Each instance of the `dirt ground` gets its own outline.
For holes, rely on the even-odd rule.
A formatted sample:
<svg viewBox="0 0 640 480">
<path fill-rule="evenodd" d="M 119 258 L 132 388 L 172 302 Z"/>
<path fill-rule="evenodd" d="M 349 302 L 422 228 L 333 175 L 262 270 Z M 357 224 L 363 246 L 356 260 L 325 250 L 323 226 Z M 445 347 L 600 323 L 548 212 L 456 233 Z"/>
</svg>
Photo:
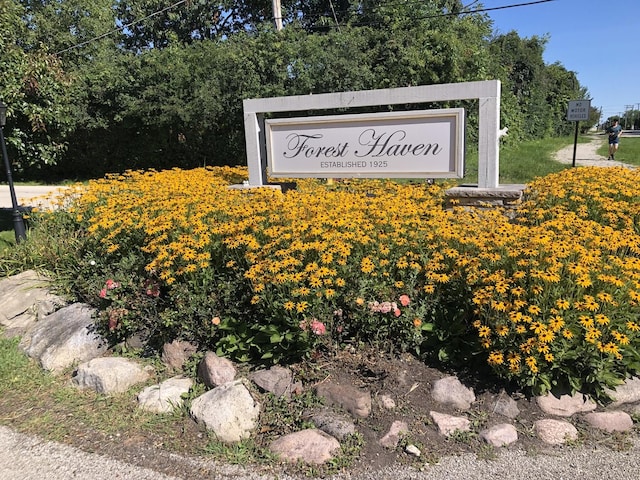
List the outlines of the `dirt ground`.
<svg viewBox="0 0 640 480">
<path fill-rule="evenodd" d="M 329 381 L 370 390 L 374 401 L 370 417 L 356 421 L 356 428 L 363 442 L 360 452 L 351 465 L 341 466 L 338 470 L 352 475 L 395 465 L 412 466 L 418 469 L 438 462 L 442 457 L 468 452 L 475 453 L 479 459 L 490 460 L 500 455 L 500 449 L 491 448 L 479 438 L 478 432 L 499 423 L 512 423 L 518 431 L 519 441 L 509 448 L 519 449 L 531 454 L 552 453 L 563 447 L 548 447 L 533 435 L 533 422 L 546 417 L 533 399 L 517 391 L 507 391 L 495 385 L 489 387 L 462 378 L 465 384 L 474 388 L 477 400 L 469 411 L 463 413 L 436 403 L 430 396 L 431 387 L 436 380 L 452 373 L 429 366 L 410 355 L 391 355 L 371 350 L 364 352 L 343 351 L 319 357 L 308 363 L 291 366 L 296 378 L 303 380 L 305 390 L 310 391 L 317 382 Z M 321 476 L 338 471 L 279 464 L 275 462 L 244 455 L 237 448 L 231 457 L 228 453 L 203 452 L 201 447 L 207 443 L 207 434 L 187 416 L 170 432 L 122 432 L 116 435 L 108 435 L 75 421 L 72 415 L 58 420 L 72 426 L 63 441 L 85 451 L 98 453 L 186 480 L 220 478 L 220 462 L 235 461 L 254 472 L 276 477 L 284 473 Z M 576 445 L 596 445 L 617 450 L 631 448 L 631 434 L 606 436 L 591 430 L 578 419 L 571 419 L 581 433 Z M 472 432 L 447 438 L 440 435 L 430 417 L 431 410 L 467 417 L 472 422 Z M 397 449 L 382 448 L 378 442 L 395 420 L 404 420 L 409 426 L 410 433 Z M 494 401 L 502 395 L 510 395 L 517 403 L 520 413 L 514 421 L 493 412 Z M 264 448 L 275 433 L 267 428 L 256 433 L 255 444 Z M 396 402 L 396 408 L 392 410 L 382 408 L 378 401 L 381 394 L 390 395 Z M 422 454 L 419 459 L 405 453 L 403 447 L 408 442 L 420 447 Z M 7 413 L 6 408 L 0 408 L 0 417 Z"/>
</svg>

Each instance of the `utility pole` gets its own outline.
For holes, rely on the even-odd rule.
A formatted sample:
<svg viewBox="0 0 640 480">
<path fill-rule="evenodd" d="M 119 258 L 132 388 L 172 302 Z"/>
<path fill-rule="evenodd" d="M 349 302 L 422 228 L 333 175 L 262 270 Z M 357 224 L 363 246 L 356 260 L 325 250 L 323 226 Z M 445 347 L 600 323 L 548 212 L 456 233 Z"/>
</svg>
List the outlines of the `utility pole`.
<svg viewBox="0 0 640 480">
<path fill-rule="evenodd" d="M 625 105 L 625 118 L 624 127 L 625 129 L 629 128 L 627 126 L 630 114 L 633 108 L 633 104 L 631 105 Z"/>
<path fill-rule="evenodd" d="M 281 0 L 272 0 L 273 12 L 274 21 L 275 27 L 277 31 L 281 31 L 283 27 L 282 23 Z"/>
</svg>

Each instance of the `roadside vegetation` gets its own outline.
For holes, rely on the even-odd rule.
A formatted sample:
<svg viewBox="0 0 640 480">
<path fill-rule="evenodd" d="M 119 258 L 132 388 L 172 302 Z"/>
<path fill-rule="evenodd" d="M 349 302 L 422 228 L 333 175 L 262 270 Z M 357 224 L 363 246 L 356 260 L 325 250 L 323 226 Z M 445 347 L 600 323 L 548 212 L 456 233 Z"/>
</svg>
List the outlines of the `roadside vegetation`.
<svg viewBox="0 0 640 480">
<path fill-rule="evenodd" d="M 456 0 L 398 3 L 342 1 L 332 13 L 322 2 L 306 1 L 283 5 L 284 29 L 274 31 L 270 3 L 239 0 L 222 8 L 213 2 L 186 2 L 160 15 L 151 15 L 159 7 L 156 1 L 79 0 L 72 2 L 39 2 L 11 0 L 0 6 L 0 47 L 5 52 L 0 97 L 9 106 L 5 134 L 16 180 L 88 179 L 131 169 L 158 169 L 234 165 L 244 158 L 243 99 L 339 92 L 498 79 L 502 84 L 500 127 L 509 127 L 506 144 L 572 134 L 574 124 L 565 120 L 568 100 L 590 96 L 575 74 L 559 64 L 544 63 L 545 37 L 521 38 L 517 32 L 494 33 L 491 18 L 482 12 L 453 15 L 464 10 L 463 2 Z M 467 123 L 468 145 L 477 143 L 478 101 L 415 104 L 408 108 L 439 108 L 462 107 L 468 110 Z M 137 28 L 113 29 L 135 20 Z M 599 112 L 593 107 L 591 126 L 599 120 Z"/>
</svg>

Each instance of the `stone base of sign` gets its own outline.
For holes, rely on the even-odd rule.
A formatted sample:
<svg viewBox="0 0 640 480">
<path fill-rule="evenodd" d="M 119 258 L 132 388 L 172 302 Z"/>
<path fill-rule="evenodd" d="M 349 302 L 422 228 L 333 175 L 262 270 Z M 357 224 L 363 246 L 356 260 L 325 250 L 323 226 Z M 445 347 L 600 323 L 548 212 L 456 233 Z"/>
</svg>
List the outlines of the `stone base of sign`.
<svg viewBox="0 0 640 480">
<path fill-rule="evenodd" d="M 469 206 L 480 207 L 484 206 L 491 207 L 501 207 L 514 208 L 521 202 L 524 189 L 527 187 L 523 184 L 507 184 L 492 188 L 481 188 L 476 185 L 463 185 L 451 188 L 445 192 L 447 209 L 456 206 Z"/>
<path fill-rule="evenodd" d="M 290 190 L 294 190 L 297 188 L 297 184 L 294 182 L 286 182 L 270 183 L 262 185 L 251 185 L 246 181 L 241 184 L 233 184 L 228 186 L 229 189 L 233 189 L 244 190 L 258 188 L 270 188 L 280 190 L 283 194 Z"/>
</svg>

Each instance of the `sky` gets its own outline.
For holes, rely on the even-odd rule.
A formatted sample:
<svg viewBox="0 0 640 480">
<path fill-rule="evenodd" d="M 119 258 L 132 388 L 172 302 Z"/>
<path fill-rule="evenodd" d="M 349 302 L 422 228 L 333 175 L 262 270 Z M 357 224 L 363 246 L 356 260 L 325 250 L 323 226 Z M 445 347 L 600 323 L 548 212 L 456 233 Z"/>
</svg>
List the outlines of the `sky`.
<svg viewBox="0 0 640 480">
<path fill-rule="evenodd" d="M 543 3 L 486 12 L 494 22 L 494 32 L 505 34 L 513 30 L 517 31 L 520 37 L 527 37 L 548 35 L 549 39 L 543 56 L 546 64 L 558 62 L 568 70 L 576 72 L 580 85 L 587 88 L 591 99 L 591 107 L 602 108 L 602 122 L 611 116 L 618 116 L 626 111 L 628 105 L 633 105 L 633 109 L 640 109 L 640 0 L 554 0 Z M 536 0 L 480 0 L 485 9 L 529 2 Z M 467 0 L 466 5 L 474 1 Z"/>
</svg>

